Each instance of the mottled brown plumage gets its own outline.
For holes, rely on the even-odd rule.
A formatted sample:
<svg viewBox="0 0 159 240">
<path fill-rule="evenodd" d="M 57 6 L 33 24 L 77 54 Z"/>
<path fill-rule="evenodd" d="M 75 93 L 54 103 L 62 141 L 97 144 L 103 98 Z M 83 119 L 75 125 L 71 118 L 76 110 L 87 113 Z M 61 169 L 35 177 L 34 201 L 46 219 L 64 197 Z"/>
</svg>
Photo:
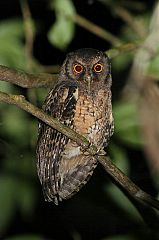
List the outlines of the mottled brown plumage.
<svg viewBox="0 0 159 240">
<path fill-rule="evenodd" d="M 113 133 L 113 123 L 111 99 L 111 80 L 110 65 L 108 57 L 103 52 L 93 49 L 81 49 L 67 55 L 60 72 L 58 83 L 49 93 L 43 106 L 44 111 L 57 119 L 74 130 L 88 138 L 90 142 L 94 144 L 100 149 L 107 145 L 111 136 Z M 63 199 L 68 199 L 78 191 L 88 180 L 97 164 L 96 160 L 93 156 L 85 155 L 77 144 L 61 133 L 42 122 L 39 122 L 39 134 L 37 148 L 37 165 L 38 173 L 45 197 L 45 201 L 54 201 L 56 204 Z"/>
</svg>

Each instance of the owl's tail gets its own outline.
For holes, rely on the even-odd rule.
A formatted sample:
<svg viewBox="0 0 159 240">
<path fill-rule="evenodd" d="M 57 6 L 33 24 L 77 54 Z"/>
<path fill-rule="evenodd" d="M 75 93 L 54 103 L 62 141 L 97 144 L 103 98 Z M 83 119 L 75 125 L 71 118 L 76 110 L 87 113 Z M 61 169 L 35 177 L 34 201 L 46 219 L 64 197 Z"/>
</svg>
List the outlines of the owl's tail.
<svg viewBox="0 0 159 240">
<path fill-rule="evenodd" d="M 69 166 L 66 167 L 66 171 L 64 171 L 58 194 L 59 194 L 59 200 L 61 201 L 64 199 L 68 199 L 78 192 L 82 187 L 86 184 L 93 173 L 94 170 L 97 165 L 97 161 L 93 156 L 87 155 L 88 156 L 83 155 L 79 155 L 74 158 L 72 158 L 72 164 L 70 164 L 71 160 L 70 158 L 69 161 Z M 65 163 L 67 166 L 68 159 L 67 159 Z"/>
</svg>

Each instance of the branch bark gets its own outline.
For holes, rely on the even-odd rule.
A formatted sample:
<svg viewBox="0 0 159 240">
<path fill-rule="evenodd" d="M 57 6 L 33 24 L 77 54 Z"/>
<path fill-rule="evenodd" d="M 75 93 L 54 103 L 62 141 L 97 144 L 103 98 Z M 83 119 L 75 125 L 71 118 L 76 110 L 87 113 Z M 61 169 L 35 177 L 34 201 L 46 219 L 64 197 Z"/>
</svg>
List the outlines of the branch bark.
<svg viewBox="0 0 159 240">
<path fill-rule="evenodd" d="M 27 69 L 30 70 L 32 69 L 34 63 L 33 52 L 33 46 L 35 33 L 34 32 L 34 26 L 33 21 L 30 10 L 29 5 L 27 0 L 22 0 L 20 1 L 21 7 L 21 11 L 22 11 L 24 27 L 25 39 L 25 53 L 27 61 Z"/>
<path fill-rule="evenodd" d="M 142 190 L 136 185 L 120 170 L 105 156 L 100 156 L 100 151 L 98 154 L 97 151 L 97 147 L 94 145 L 90 145 L 89 141 L 84 137 L 68 127 L 59 122 L 57 119 L 53 118 L 45 113 L 45 112 L 32 104 L 26 100 L 24 96 L 20 95 L 15 95 L 9 94 L 2 92 L 0 92 L 0 101 L 5 103 L 12 104 L 13 104 L 22 109 L 26 111 L 47 124 L 52 127 L 56 129 L 74 141 L 79 145 L 80 145 L 83 150 L 96 157 L 97 157 L 98 160 L 102 165 L 106 171 L 116 184 L 117 185 L 128 195 L 136 200 L 137 200 L 141 201 L 150 206 L 159 210 L 159 202 L 151 196 Z"/>
<path fill-rule="evenodd" d="M 95 24 L 90 21 L 82 16 L 81 16 L 78 14 L 76 14 L 73 20 L 80 26 L 86 29 L 86 30 L 91 32 L 92 33 L 105 40 L 112 44 L 113 46 L 117 46 L 122 44 L 121 40 L 119 39 L 115 36 L 106 30 Z"/>
<path fill-rule="evenodd" d="M 50 74 L 44 73 L 32 74 L 28 73 L 18 70 L 12 69 L 8 67 L 0 65 L 0 79 L 1 81 L 5 81 L 22 87 L 25 88 L 32 88 L 45 87 L 49 87 L 54 86 L 57 80 L 58 76 L 57 74 Z"/>
</svg>

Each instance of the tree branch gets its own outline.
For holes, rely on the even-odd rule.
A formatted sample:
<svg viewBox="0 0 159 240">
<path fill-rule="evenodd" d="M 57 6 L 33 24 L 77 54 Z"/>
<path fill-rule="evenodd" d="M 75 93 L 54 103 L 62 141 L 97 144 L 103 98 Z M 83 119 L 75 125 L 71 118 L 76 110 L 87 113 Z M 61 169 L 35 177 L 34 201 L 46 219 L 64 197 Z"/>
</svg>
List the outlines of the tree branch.
<svg viewBox="0 0 159 240">
<path fill-rule="evenodd" d="M 5 81 L 22 87 L 24 88 L 28 88 L 49 87 L 54 86 L 55 82 L 56 83 L 58 75 L 56 74 L 50 74 L 44 73 L 32 74 L 28 73 L 18 70 L 13 69 L 0 65 L 0 79 L 1 81 Z"/>
<path fill-rule="evenodd" d="M 115 10 L 115 14 L 118 16 L 127 23 L 127 25 L 131 27 L 134 32 L 136 32 L 140 38 L 144 38 L 146 35 L 146 30 L 143 25 L 143 24 L 140 23 L 140 21 L 136 21 L 136 18 L 125 8 L 120 6 L 116 6 Z"/>
<path fill-rule="evenodd" d="M 81 16 L 78 14 L 76 14 L 73 20 L 80 26 L 84 28 L 92 33 L 105 40 L 109 42 L 114 46 L 117 46 L 122 44 L 121 40 L 119 39 L 115 36 L 106 30 L 95 24 L 90 21 L 82 16 Z"/>
<path fill-rule="evenodd" d="M 33 21 L 30 10 L 29 5 L 27 0 L 22 0 L 20 1 L 21 7 L 23 18 L 24 25 L 25 41 L 25 53 L 27 61 L 28 68 L 26 69 L 31 70 L 33 65 L 34 65 L 33 52 L 34 34 L 34 26 Z"/>
<path fill-rule="evenodd" d="M 128 198 L 136 208 L 142 217 L 145 223 L 152 229 L 156 232 L 158 232 L 159 220 L 159 216 L 157 212 L 152 208 L 154 208 L 159 210 L 159 201 L 153 198 L 153 197 L 142 190 L 136 185 L 119 169 L 106 157 L 101 156 L 97 158 L 100 163 L 101 163 L 104 168 L 106 172 L 117 187 L 121 188 L 120 189 Z"/>
<path fill-rule="evenodd" d="M 13 104 L 22 109 L 26 111 L 44 122 L 50 126 L 56 129 L 74 141 L 79 145 L 80 145 L 82 149 L 95 157 L 97 157 L 98 161 L 102 164 L 104 168 L 109 175 L 122 190 L 127 194 L 137 200 L 142 201 L 150 206 L 159 210 L 159 202 L 148 194 L 143 191 L 137 186 L 120 170 L 105 156 L 100 156 L 100 151 L 97 155 L 97 147 L 93 145 L 90 145 L 89 141 L 84 137 L 68 127 L 60 123 L 57 119 L 53 118 L 45 113 L 45 112 L 32 104 L 25 99 L 24 97 L 25 96 L 8 94 L 3 92 L 0 92 L 0 101 L 6 103 Z"/>
<path fill-rule="evenodd" d="M 126 0 L 125 4 L 123 1 L 119 3 L 117 2 L 119 1 L 112 1 L 98 0 L 107 7 L 110 8 L 111 13 L 112 11 L 113 16 L 114 14 L 122 19 L 128 26 L 132 28 L 132 30 L 136 32 L 140 38 L 144 38 L 146 35 L 146 30 L 142 23 L 139 22 L 141 21 L 136 21 L 135 15 L 134 17 L 133 14 L 126 9 L 129 8 L 134 8 L 134 7 L 138 9 L 139 8 L 143 8 L 144 6 L 145 5 L 140 5 L 140 3 L 135 6 L 134 2 L 130 3 L 130 0 L 128 4 Z"/>
<path fill-rule="evenodd" d="M 111 162 L 108 158 L 109 157 L 98 156 L 98 161 L 101 163 L 105 170 L 110 176 L 117 185 L 125 192 L 129 194 L 135 198 L 136 200 L 140 200 L 155 208 L 159 210 L 159 201 L 153 198 L 153 197 L 142 190 L 129 179 L 126 175 Z"/>
</svg>

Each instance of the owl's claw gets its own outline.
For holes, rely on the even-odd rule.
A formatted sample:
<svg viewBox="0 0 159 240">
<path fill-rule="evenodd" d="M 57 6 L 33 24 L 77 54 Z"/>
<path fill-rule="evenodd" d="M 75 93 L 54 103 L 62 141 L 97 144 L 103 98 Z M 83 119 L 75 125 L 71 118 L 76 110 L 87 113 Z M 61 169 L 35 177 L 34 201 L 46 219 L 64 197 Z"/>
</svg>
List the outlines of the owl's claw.
<svg viewBox="0 0 159 240">
<path fill-rule="evenodd" d="M 106 153 L 103 148 L 98 148 L 97 153 L 96 151 L 96 155 L 101 156 L 105 156 L 106 154 Z"/>
<path fill-rule="evenodd" d="M 93 145 L 90 141 L 89 144 L 87 146 L 83 146 L 82 145 L 81 150 L 85 156 L 91 155 L 90 154 L 87 150 Z"/>
<path fill-rule="evenodd" d="M 95 153 L 96 154 L 92 154 L 95 156 L 96 155 L 101 156 L 105 156 L 106 154 L 106 153 L 102 147 L 99 147 Z M 90 142 L 89 145 L 81 149 L 84 155 L 86 156 L 91 155 L 87 150 L 92 146 L 94 145 Z"/>
</svg>

